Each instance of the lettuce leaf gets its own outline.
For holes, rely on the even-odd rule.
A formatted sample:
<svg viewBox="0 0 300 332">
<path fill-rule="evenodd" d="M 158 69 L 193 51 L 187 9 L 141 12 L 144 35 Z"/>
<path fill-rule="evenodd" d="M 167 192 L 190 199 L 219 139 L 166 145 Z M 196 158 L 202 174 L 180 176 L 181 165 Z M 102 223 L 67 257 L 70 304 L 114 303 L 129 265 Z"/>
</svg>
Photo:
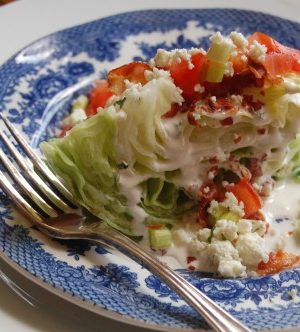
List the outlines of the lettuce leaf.
<svg viewBox="0 0 300 332">
<path fill-rule="evenodd" d="M 192 210 L 196 203 L 184 193 L 184 191 L 175 186 L 173 183 L 167 181 L 162 178 L 151 178 L 143 183 L 143 192 L 142 196 L 141 205 L 150 217 L 148 220 L 149 223 L 153 223 L 172 224 L 180 220 L 185 213 Z"/>
<path fill-rule="evenodd" d="M 96 115 L 79 124 L 70 131 L 68 135 L 63 138 L 50 140 L 49 142 L 43 142 L 40 147 L 46 157 L 48 164 L 59 177 L 62 178 L 67 187 L 71 190 L 77 202 L 86 208 L 93 214 L 102 219 L 112 226 L 123 232 L 131 235 L 131 218 L 126 205 L 126 198 L 120 193 L 117 178 L 118 169 L 117 164 L 116 136 L 117 128 L 116 118 L 117 114 L 113 106 L 103 110 Z"/>
</svg>

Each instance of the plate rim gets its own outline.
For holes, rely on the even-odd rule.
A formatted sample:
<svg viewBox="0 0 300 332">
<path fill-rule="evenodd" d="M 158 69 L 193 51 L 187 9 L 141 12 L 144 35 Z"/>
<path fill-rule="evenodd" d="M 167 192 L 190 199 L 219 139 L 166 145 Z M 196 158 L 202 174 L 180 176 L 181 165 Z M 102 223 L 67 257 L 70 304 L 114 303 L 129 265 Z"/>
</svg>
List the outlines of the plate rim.
<svg viewBox="0 0 300 332">
<path fill-rule="evenodd" d="M 171 331 L 186 332 L 194 331 L 197 332 L 206 332 L 211 330 L 205 330 L 201 328 L 187 328 L 159 325 L 149 321 L 145 321 L 135 318 L 133 318 L 93 304 L 54 286 L 31 273 L 19 265 L 6 255 L 4 251 L 0 250 L 0 260 L 4 262 L 16 272 L 27 280 L 68 302 L 73 304 L 82 309 L 113 320 L 122 323 L 133 326 L 160 331 L 173 332 Z M 300 21 L 298 21 L 275 14 L 271 14 L 266 11 L 244 8 L 225 7 L 218 6 L 216 7 L 198 7 L 176 8 L 171 8 L 165 7 L 161 8 L 157 7 L 145 9 L 124 11 L 114 14 L 101 17 L 97 19 L 87 21 L 79 24 L 71 25 L 62 29 L 59 29 L 48 34 L 42 36 L 23 46 L 6 59 L 0 65 L 0 70 L 9 62 L 11 61 L 21 52 L 42 40 L 53 36 L 58 33 L 62 32 L 96 22 L 101 20 L 120 16 L 125 14 L 158 11 L 178 11 L 195 10 L 199 11 L 212 10 L 231 10 L 245 12 L 258 13 L 288 21 L 298 24 L 300 24 Z M 299 331 L 300 325 L 295 327 L 286 329 L 271 329 L 275 332 L 295 332 Z M 269 330 L 262 330 L 256 330 L 259 331 L 270 331 Z"/>
</svg>

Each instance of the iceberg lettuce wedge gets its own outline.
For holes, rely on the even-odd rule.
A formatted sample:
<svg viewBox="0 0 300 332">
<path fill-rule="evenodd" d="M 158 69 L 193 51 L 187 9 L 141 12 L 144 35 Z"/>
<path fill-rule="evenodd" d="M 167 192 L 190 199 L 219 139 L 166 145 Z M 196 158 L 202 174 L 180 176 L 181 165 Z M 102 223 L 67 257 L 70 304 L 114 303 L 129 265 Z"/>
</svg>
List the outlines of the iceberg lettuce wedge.
<svg viewBox="0 0 300 332">
<path fill-rule="evenodd" d="M 117 114 L 114 107 L 109 107 L 83 122 L 72 129 L 65 138 L 49 140 L 51 141 L 41 143 L 41 149 L 45 155 L 49 165 L 59 177 L 61 177 L 66 185 L 72 192 L 76 201 L 86 208 L 92 213 L 98 217 L 104 220 L 112 226 L 127 234 L 131 234 L 131 217 L 128 211 L 126 203 L 126 198 L 120 193 L 117 178 L 118 167 L 116 147 L 116 132 L 117 128 L 116 121 Z"/>
</svg>

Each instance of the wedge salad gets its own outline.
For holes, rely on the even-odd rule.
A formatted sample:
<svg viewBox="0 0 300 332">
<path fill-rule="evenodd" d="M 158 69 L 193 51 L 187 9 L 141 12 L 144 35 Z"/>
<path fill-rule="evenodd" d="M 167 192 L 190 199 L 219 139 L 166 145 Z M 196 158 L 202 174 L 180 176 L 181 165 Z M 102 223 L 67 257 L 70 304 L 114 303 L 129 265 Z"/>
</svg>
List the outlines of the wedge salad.
<svg viewBox="0 0 300 332">
<path fill-rule="evenodd" d="M 141 245 L 149 246 L 159 254 L 168 254 L 180 257 L 182 263 L 191 270 L 210 272 L 221 277 L 241 277 L 273 273 L 300 264 L 300 256 L 285 250 L 284 245 L 277 245 L 270 249 L 267 244 L 269 235 L 275 230 L 263 207 L 279 183 L 291 178 L 297 179 L 300 175 L 300 113 L 300 51 L 284 46 L 272 38 L 260 32 L 256 32 L 247 38 L 237 31 L 225 36 L 218 32 L 210 37 L 211 45 L 207 51 L 201 48 L 166 50 L 159 49 L 151 62 L 133 62 L 109 71 L 106 80 L 97 81 L 88 96 L 81 96 L 73 102 L 72 111 L 63 123 L 61 137 L 42 143 L 41 148 L 49 165 L 72 192 L 80 205 L 115 228 L 129 236 L 141 236 Z M 297 219 L 291 221 L 293 226 L 289 236 L 298 236 Z"/>
</svg>

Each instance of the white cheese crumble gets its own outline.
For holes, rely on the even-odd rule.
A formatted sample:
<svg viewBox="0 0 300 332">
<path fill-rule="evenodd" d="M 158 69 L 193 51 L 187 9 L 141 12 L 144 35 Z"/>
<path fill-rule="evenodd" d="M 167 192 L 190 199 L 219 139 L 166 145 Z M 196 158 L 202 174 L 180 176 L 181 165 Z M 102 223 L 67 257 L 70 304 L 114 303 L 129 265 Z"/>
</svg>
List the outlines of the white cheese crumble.
<svg viewBox="0 0 300 332">
<path fill-rule="evenodd" d="M 231 241 L 235 241 L 238 237 L 238 230 L 237 223 L 233 221 L 229 220 L 222 219 L 217 221 L 213 231 L 214 240 L 215 239 L 221 240 L 224 239 Z"/>
<path fill-rule="evenodd" d="M 235 246 L 238 251 L 240 259 L 241 258 L 244 265 L 256 267 L 260 261 L 267 263 L 269 259 L 269 255 L 265 247 L 265 239 L 260 236 L 256 233 L 247 233 L 239 236 Z"/>
<path fill-rule="evenodd" d="M 229 62 L 226 62 L 225 66 L 226 66 L 225 68 L 224 75 L 228 77 L 232 77 L 234 74 L 234 70 L 232 62 L 228 61 Z"/>
<path fill-rule="evenodd" d="M 229 34 L 230 38 L 233 42 L 235 46 L 242 49 L 246 49 L 248 45 L 248 41 L 244 36 L 243 34 L 234 31 Z"/>
<path fill-rule="evenodd" d="M 203 192 L 207 194 L 208 192 L 209 194 L 210 189 L 207 185 L 204 189 L 203 187 Z"/>
<path fill-rule="evenodd" d="M 212 234 L 212 233 L 211 229 L 207 228 L 202 228 L 204 229 L 201 229 L 197 232 L 196 237 L 197 235 L 197 240 L 201 242 L 207 242 L 211 236 Z"/>
<path fill-rule="evenodd" d="M 216 100 L 216 96 L 211 96 L 210 98 L 211 102 L 216 103 L 217 99 Z"/>
<path fill-rule="evenodd" d="M 160 67 L 167 67 L 169 66 L 173 63 L 181 63 L 182 60 L 186 60 L 188 63 L 188 68 L 193 70 L 194 66 L 191 61 L 191 53 L 186 49 L 176 49 L 169 51 L 167 51 L 163 49 L 158 49 L 156 54 L 152 61 L 155 66 Z"/>
<path fill-rule="evenodd" d="M 170 72 L 165 70 L 159 69 L 154 67 L 152 71 L 150 70 L 145 70 L 144 75 L 146 80 L 149 81 L 154 80 L 152 79 L 163 78 L 170 78 Z"/>
<path fill-rule="evenodd" d="M 196 92 L 203 93 L 205 91 L 205 87 L 201 85 L 199 83 L 194 86 L 194 91 Z"/>
<path fill-rule="evenodd" d="M 247 62 L 248 60 L 247 56 L 244 54 L 241 56 L 241 60 L 244 62 Z"/>
<path fill-rule="evenodd" d="M 297 295 L 297 290 L 295 289 L 291 289 L 288 293 L 291 299 L 294 300 L 296 299 Z"/>
<path fill-rule="evenodd" d="M 222 35 L 220 32 L 217 32 L 210 37 L 210 41 L 213 43 L 220 44 L 224 45 L 225 48 L 230 48 L 228 47 L 236 48 L 236 47 L 231 39 Z"/>
<path fill-rule="evenodd" d="M 78 108 L 77 108 L 63 121 L 63 125 L 74 127 L 77 124 L 83 121 L 87 118 L 87 116 L 84 109 Z"/>
<path fill-rule="evenodd" d="M 244 204 L 241 200 L 241 202 L 238 202 L 237 198 L 235 197 L 233 193 L 227 192 L 225 195 L 226 199 L 221 203 L 224 207 L 228 207 L 231 212 L 235 213 L 240 216 L 244 216 Z"/>
<path fill-rule="evenodd" d="M 252 44 L 250 45 L 249 50 L 248 56 L 254 61 L 259 63 L 263 63 L 264 62 L 266 57 L 267 48 L 266 46 L 261 44 L 255 40 L 254 40 Z"/>
</svg>

